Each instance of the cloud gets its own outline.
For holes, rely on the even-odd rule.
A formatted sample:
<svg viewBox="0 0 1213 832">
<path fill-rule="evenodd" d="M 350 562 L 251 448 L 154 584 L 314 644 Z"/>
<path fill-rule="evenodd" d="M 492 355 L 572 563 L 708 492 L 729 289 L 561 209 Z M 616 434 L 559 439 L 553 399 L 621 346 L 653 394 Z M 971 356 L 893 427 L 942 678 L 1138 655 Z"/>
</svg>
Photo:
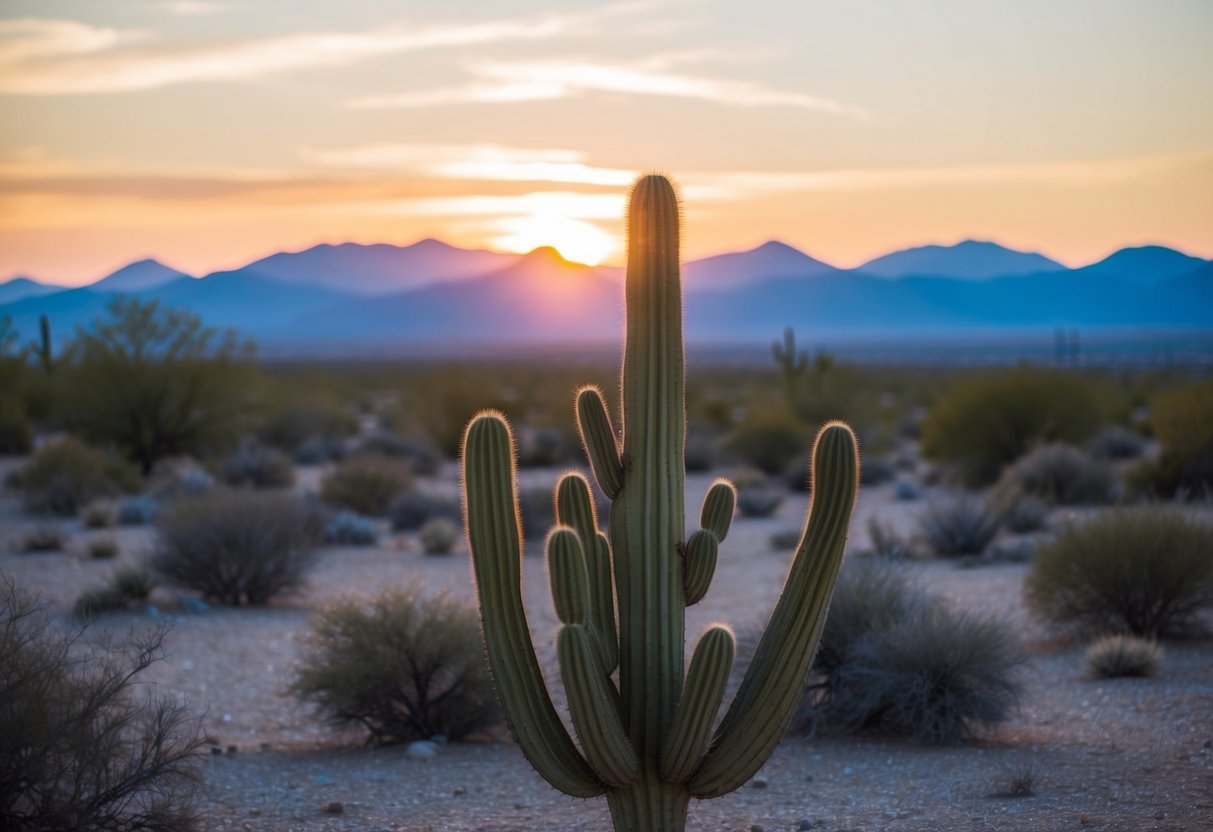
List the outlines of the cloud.
<svg viewBox="0 0 1213 832">
<path fill-rule="evenodd" d="M 139 91 L 192 82 L 232 82 L 283 71 L 347 65 L 382 55 L 448 47 L 473 46 L 512 41 L 544 40 L 564 35 L 608 15 L 627 13 L 635 8 L 630 3 L 584 12 L 554 13 L 523 20 L 503 20 L 422 26 L 399 23 L 359 32 L 337 33 L 302 33 L 264 37 L 189 48 L 160 43 L 152 50 L 123 50 L 114 48 L 128 41 L 147 38 L 146 33 L 92 26 L 74 21 L 35 19 L 0 21 L 0 93 L 16 95 L 94 94 Z"/>
<path fill-rule="evenodd" d="M 301 153 L 303 161 L 323 167 L 403 171 L 442 178 L 506 182 L 549 182 L 624 187 L 637 175 L 635 170 L 598 167 L 586 164 L 584 152 L 558 149 L 520 149 L 491 144 L 458 145 L 434 144 L 368 144 L 348 148 L 326 149 L 304 149 Z"/>
<path fill-rule="evenodd" d="M 689 98 L 742 107 L 786 107 L 810 110 L 867 120 L 871 115 L 862 107 L 822 96 L 796 91 L 775 89 L 752 81 L 718 78 L 672 71 L 674 64 L 699 61 L 710 53 L 692 52 L 656 57 L 637 63 L 616 63 L 583 61 L 479 62 L 467 67 L 475 79 L 464 85 L 394 94 L 361 96 L 350 100 L 349 106 L 356 109 L 412 108 L 444 104 L 512 102 L 569 98 L 589 92 L 600 92 Z"/>
<path fill-rule="evenodd" d="M 165 0 L 156 4 L 156 7 L 167 13 L 180 16 L 208 16 L 226 13 L 237 8 L 235 4 L 228 2 L 218 2 L 214 0 Z"/>
</svg>

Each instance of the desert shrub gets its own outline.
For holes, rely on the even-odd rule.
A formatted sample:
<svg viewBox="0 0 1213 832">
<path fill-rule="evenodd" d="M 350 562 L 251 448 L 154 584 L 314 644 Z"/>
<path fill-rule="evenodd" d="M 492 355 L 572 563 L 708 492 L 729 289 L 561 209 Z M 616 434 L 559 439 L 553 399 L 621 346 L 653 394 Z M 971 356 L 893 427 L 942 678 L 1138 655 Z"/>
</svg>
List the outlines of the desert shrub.
<svg viewBox="0 0 1213 832">
<path fill-rule="evenodd" d="M 241 443 L 237 451 L 227 458 L 223 463 L 221 471 L 223 480 L 227 485 L 235 487 L 271 488 L 288 488 L 294 484 L 295 476 L 291 459 L 276 449 L 264 447 L 255 443 L 246 441 Z"/>
<path fill-rule="evenodd" d="M 896 475 L 896 469 L 890 460 L 882 458 L 865 459 L 861 467 L 860 476 L 861 485 L 868 486 L 877 486 L 893 480 Z"/>
<path fill-rule="evenodd" d="M 66 547 L 67 537 L 61 527 L 53 523 L 43 523 L 35 526 L 27 531 L 21 541 L 21 550 L 28 553 L 39 553 L 63 551 Z"/>
<path fill-rule="evenodd" d="M 461 517 L 460 505 L 457 499 L 439 496 L 419 491 L 403 494 L 394 501 L 390 510 L 390 516 L 393 529 L 399 531 L 420 529 L 428 520 L 437 517 L 443 517 L 458 521 Z"/>
<path fill-rule="evenodd" d="M 89 541 L 87 549 L 90 557 L 96 560 L 104 560 L 116 558 L 119 553 L 119 547 L 117 541 L 111 537 L 98 537 Z"/>
<path fill-rule="evenodd" d="M 425 597 L 421 588 L 414 586 L 369 600 L 351 598 L 335 602 L 317 616 L 307 643 L 304 661 L 292 688 L 301 699 L 314 703 L 337 726 L 364 725 L 377 742 L 390 743 L 429 738 L 441 734 L 455 741 L 500 722 L 500 714 L 485 657 L 476 609 L 445 594 Z"/>
<path fill-rule="evenodd" d="M 203 743 L 199 721 L 173 699 L 158 696 L 140 684 L 140 674 L 160 658 L 165 629 L 129 636 L 125 642 L 85 649 L 78 643 L 81 630 L 61 631 L 54 626 L 48 609 L 4 582 L 0 584 L 0 827 L 15 832 L 75 832 L 82 830 L 142 830 L 146 832 L 181 832 L 195 828 L 193 805 L 194 786 L 197 779 L 197 751 Z"/>
<path fill-rule="evenodd" d="M 328 543 L 339 545 L 356 546 L 367 546 L 374 545 L 378 538 L 378 532 L 372 520 L 347 510 L 343 510 L 325 524 L 324 533 L 324 540 Z"/>
<path fill-rule="evenodd" d="M 95 500 L 87 505 L 81 510 L 80 517 L 82 525 L 86 528 L 95 529 L 108 528 L 117 524 L 117 510 L 113 502 L 106 500 Z"/>
<path fill-rule="evenodd" d="M 129 609 L 135 603 L 146 601 L 155 587 L 154 574 L 144 565 L 128 565 L 116 569 L 108 583 L 85 591 L 77 600 L 73 607 L 73 615 L 77 621 L 87 622 L 104 613 Z"/>
<path fill-rule="evenodd" d="M 412 489 L 414 482 L 412 472 L 406 463 L 391 458 L 366 456 L 349 458 L 340 462 L 332 472 L 322 480 L 321 497 L 326 503 L 342 508 L 346 508 L 366 516 L 386 516 L 396 498 Z"/>
<path fill-rule="evenodd" d="M 927 743 L 953 742 L 970 736 L 976 727 L 1006 721 L 1018 701 L 1021 691 L 1015 673 L 1024 658 L 1008 624 L 970 611 L 956 611 L 941 602 L 919 604 L 892 626 L 872 630 L 849 649 L 841 666 L 832 675 L 826 712 L 828 720 L 850 730 L 870 728 L 887 733 L 906 735 Z"/>
<path fill-rule="evenodd" d="M 33 427 L 22 404 L 18 399 L 0 395 L 0 455 L 15 455 L 27 453 L 31 450 L 33 439 Z"/>
<path fill-rule="evenodd" d="M 911 480 L 903 479 L 898 479 L 895 484 L 894 489 L 894 493 L 897 500 L 905 502 L 912 502 L 921 499 L 922 495 L 922 489 L 918 484 Z"/>
<path fill-rule="evenodd" d="M 549 487 L 533 486 L 519 489 L 519 511 L 526 540 L 543 538 L 554 523 L 555 515 L 553 489 Z"/>
<path fill-rule="evenodd" d="M 138 485 L 138 474 L 120 460 L 73 438 L 44 446 L 21 468 L 20 485 L 27 509 L 37 513 L 49 513 L 67 517 L 74 516 L 84 505 L 98 498 L 114 496 L 122 492 L 135 489 Z"/>
<path fill-rule="evenodd" d="M 346 442 L 338 437 L 316 436 L 306 440 L 297 447 L 291 456 L 297 465 L 319 465 L 344 458 L 346 451 Z"/>
<path fill-rule="evenodd" d="M 116 570 L 111 581 L 111 585 L 129 599 L 135 601 L 143 601 L 147 599 L 155 587 L 155 576 L 149 568 L 143 565 L 127 565 Z"/>
<path fill-rule="evenodd" d="M 414 473 L 423 476 L 429 476 L 437 473 L 442 463 L 442 455 L 432 442 L 426 438 L 417 436 L 404 436 L 388 431 L 381 430 L 366 436 L 358 445 L 358 453 L 399 458 L 407 462 Z"/>
<path fill-rule="evenodd" d="M 90 622 L 103 614 L 125 610 L 128 606 L 128 599 L 109 584 L 86 589 L 76 600 L 72 609 L 72 616 L 78 622 L 85 623 Z"/>
<path fill-rule="evenodd" d="M 1038 550 L 1025 582 L 1025 599 L 1036 612 L 1057 624 L 1092 633 L 1124 633 L 1155 638 L 1188 635 L 1200 630 L 1200 614 L 1213 606 L 1213 532 L 1206 523 L 1176 511 L 1150 506 L 1141 506 L 1102 514 L 1084 523 L 1072 525 Z"/>
<path fill-rule="evenodd" d="M 1143 463 L 1132 471 L 1129 478 L 1130 486 L 1143 493 L 1169 498 L 1186 493 L 1200 495 L 1213 492 L 1213 382 L 1204 382 L 1170 390 L 1158 396 L 1150 405 L 1150 423 L 1161 445 L 1161 452 L 1157 459 Z"/>
<path fill-rule="evenodd" d="M 1014 498 L 1003 512 L 1002 517 L 1003 524 L 1009 531 L 1019 534 L 1039 531 L 1045 527 L 1050 509 L 1049 504 L 1043 499 L 1037 496 L 1019 496 Z"/>
<path fill-rule="evenodd" d="M 119 524 L 123 526 L 140 526 L 150 524 L 161 511 L 161 506 L 159 501 L 147 495 L 141 495 L 119 501 L 117 516 Z"/>
<path fill-rule="evenodd" d="M 313 402 L 309 403 L 297 403 L 282 407 L 266 417 L 257 431 L 258 438 L 268 445 L 289 454 L 295 454 L 309 442 L 334 448 L 343 446 L 345 437 L 352 436 L 357 430 L 357 420 L 348 410 L 335 403 Z M 317 461 L 325 461 L 335 457 L 327 456 Z"/>
<path fill-rule="evenodd" d="M 740 487 L 737 492 L 737 508 L 741 516 L 753 518 L 769 517 L 777 510 L 784 500 L 783 492 L 769 483 L 761 482 Z"/>
<path fill-rule="evenodd" d="M 1091 459 L 1087 454 L 1075 447 L 1060 443 L 1038 446 L 1006 468 L 999 480 L 996 490 L 1005 494 L 1020 494 L 1038 497 L 1052 505 L 1105 504 L 1113 500 L 1115 495 L 1115 482 L 1106 466 Z"/>
<path fill-rule="evenodd" d="M 459 537 L 460 529 L 455 523 L 446 518 L 435 518 L 425 523 L 420 532 L 419 539 L 426 554 L 439 555 L 450 553 Z"/>
<path fill-rule="evenodd" d="M 166 501 L 203 494 L 215 485 L 215 477 L 205 469 L 187 460 L 171 465 L 158 465 L 149 484 L 148 493 L 158 501 Z"/>
<path fill-rule="evenodd" d="M 866 556 L 872 556 L 891 561 L 898 561 L 908 559 L 913 553 L 910 547 L 897 533 L 893 526 L 881 522 L 877 516 L 873 516 L 868 519 L 867 527 L 869 542 L 869 547 L 859 554 Z"/>
<path fill-rule="evenodd" d="M 241 492 L 217 489 L 208 494 L 171 503 L 157 518 L 158 543 L 151 564 L 154 570 L 176 585 L 198 591 L 206 598 L 229 604 L 264 604 L 274 597 L 301 586 L 317 559 L 316 547 L 322 531 L 319 515 L 292 495 L 281 493 Z"/>
<path fill-rule="evenodd" d="M 919 518 L 920 527 L 931 550 L 939 556 L 950 557 L 981 554 L 997 534 L 1000 520 L 981 497 L 961 491 L 930 500 Z"/>
<path fill-rule="evenodd" d="M 1119 460 L 1135 458 L 1144 453 L 1145 441 L 1139 433 L 1123 426 L 1113 425 L 1101 430 L 1086 443 L 1085 448 L 1093 458 L 1103 460 Z"/>
<path fill-rule="evenodd" d="M 730 455 L 772 476 L 786 470 L 792 460 L 800 460 L 800 466 L 805 464 L 802 458 L 807 448 L 809 433 L 804 426 L 790 419 L 778 419 L 769 417 L 748 422 L 737 429 L 726 442 L 725 449 Z"/>
<path fill-rule="evenodd" d="M 1148 677 L 1156 674 L 1161 660 L 1162 650 L 1155 641 L 1122 634 L 1101 637 L 1090 645 L 1085 654 L 1085 662 L 1089 673 L 1096 678 L 1137 677 Z"/>
<path fill-rule="evenodd" d="M 964 381 L 939 400 L 931 410 L 924 425 L 923 451 L 927 456 L 954 465 L 968 485 L 982 485 L 995 481 L 1004 465 L 1020 457 L 1036 444 L 1055 441 L 1076 443 L 1085 440 L 1097 430 L 1101 422 L 1097 398 L 1079 376 L 1026 366 L 987 374 Z"/>
</svg>

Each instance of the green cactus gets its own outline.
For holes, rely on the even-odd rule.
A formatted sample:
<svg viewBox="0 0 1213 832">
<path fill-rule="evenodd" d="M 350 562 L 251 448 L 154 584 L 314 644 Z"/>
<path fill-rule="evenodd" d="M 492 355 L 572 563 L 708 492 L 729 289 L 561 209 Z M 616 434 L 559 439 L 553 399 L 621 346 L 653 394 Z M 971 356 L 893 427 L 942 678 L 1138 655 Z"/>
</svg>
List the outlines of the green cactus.
<svg viewBox="0 0 1213 832">
<path fill-rule="evenodd" d="M 53 371 L 54 363 L 50 323 L 47 315 L 43 314 L 39 317 L 40 338 L 38 343 L 33 347 L 45 372 L 49 374 Z"/>
<path fill-rule="evenodd" d="M 736 647 L 730 630 L 715 625 L 702 634 L 684 676 L 685 608 L 705 595 L 733 514 L 736 490 L 724 479 L 713 484 L 705 498 L 698 528 L 688 536 L 684 519 L 684 445 L 685 419 L 682 312 L 679 267 L 679 206 L 673 186 L 663 175 L 645 175 L 633 185 L 629 212 L 622 426 L 617 435 L 600 391 L 588 387 L 577 392 L 578 427 L 596 480 L 612 502 L 609 539 L 599 529 L 588 483 L 580 474 L 565 474 L 556 487 L 557 525 L 546 539 L 549 578 L 559 621 L 557 654 L 577 744 L 556 713 L 532 644 L 521 592 L 522 534 L 518 518 L 513 436 L 502 414 L 484 411 L 466 429 L 462 456 L 466 520 L 490 666 L 516 742 L 537 771 L 558 790 L 579 797 L 606 795 L 616 831 L 673 832 L 684 829 L 690 798 L 711 798 L 738 788 L 759 770 L 781 737 L 802 692 L 841 562 L 858 483 L 859 460 L 854 435 L 844 423 L 829 423 L 818 434 L 813 453 L 813 505 L 786 584 L 736 696 L 713 733 Z"/>
<path fill-rule="evenodd" d="M 786 327 L 783 332 L 783 342 L 776 341 L 772 342 L 772 357 L 779 366 L 782 374 L 788 405 L 794 416 L 797 412 L 797 386 L 799 378 L 805 374 L 808 364 L 808 357 L 805 351 L 797 351 L 794 330 L 790 327 Z"/>
</svg>

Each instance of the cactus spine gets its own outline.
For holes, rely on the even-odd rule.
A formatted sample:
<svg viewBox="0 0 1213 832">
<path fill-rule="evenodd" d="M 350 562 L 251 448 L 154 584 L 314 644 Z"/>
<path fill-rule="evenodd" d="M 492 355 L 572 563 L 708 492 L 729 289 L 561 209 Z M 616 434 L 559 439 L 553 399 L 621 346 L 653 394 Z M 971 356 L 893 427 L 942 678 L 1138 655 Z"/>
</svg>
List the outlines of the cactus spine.
<svg viewBox="0 0 1213 832">
<path fill-rule="evenodd" d="M 490 665 L 516 742 L 541 775 L 559 790 L 576 797 L 606 795 L 616 830 L 635 832 L 681 832 L 690 798 L 716 797 L 740 786 L 758 770 L 781 737 L 804 686 L 841 561 L 858 482 L 858 454 L 851 430 L 835 422 L 820 431 L 813 452 L 813 506 L 786 585 L 739 691 L 715 732 L 711 731 L 733 663 L 735 644 L 729 629 L 714 625 L 701 636 L 684 679 L 685 609 L 706 594 L 734 511 L 735 491 L 726 480 L 714 483 L 703 503 L 698 529 L 686 534 L 684 446 L 685 408 L 679 250 L 679 207 L 673 186 L 663 175 L 645 175 L 633 185 L 629 210 L 622 424 L 617 434 L 599 390 L 588 387 L 577 392 L 578 427 L 596 480 L 613 503 L 609 540 L 599 530 L 587 481 L 577 473 L 564 476 L 556 488 L 557 527 L 547 537 L 549 577 L 561 628 L 556 649 L 578 747 L 555 711 L 531 642 L 521 595 L 521 531 L 518 520 L 512 436 L 501 414 L 482 412 L 467 427 L 463 450 L 466 521 Z"/>
</svg>

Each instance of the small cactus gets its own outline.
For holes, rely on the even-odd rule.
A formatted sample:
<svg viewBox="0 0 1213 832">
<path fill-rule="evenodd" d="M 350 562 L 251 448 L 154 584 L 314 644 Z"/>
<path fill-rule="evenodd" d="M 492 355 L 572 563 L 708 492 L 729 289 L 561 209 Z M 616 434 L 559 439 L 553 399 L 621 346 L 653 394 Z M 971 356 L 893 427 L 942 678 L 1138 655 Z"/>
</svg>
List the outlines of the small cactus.
<svg viewBox="0 0 1213 832">
<path fill-rule="evenodd" d="M 552 703 L 531 639 L 521 591 L 523 534 L 519 524 L 514 440 L 505 418 L 498 412 L 481 412 L 467 426 L 462 453 L 465 517 L 490 667 L 516 742 L 537 771 L 555 788 L 578 798 L 606 795 L 616 831 L 677 832 L 684 829 L 689 799 L 717 797 L 741 786 L 757 772 L 779 741 L 801 697 L 841 562 L 858 483 L 859 461 L 855 436 L 847 426 L 835 421 L 822 428 L 814 445 L 812 508 L 785 587 L 732 704 L 712 732 L 736 652 L 732 633 L 725 626 L 711 626 L 700 638 L 684 674 L 685 609 L 707 593 L 737 503 L 733 485 L 720 479 L 708 490 L 696 530 L 685 528 L 685 406 L 679 248 L 679 207 L 672 184 L 662 175 L 645 175 L 632 188 L 628 220 L 627 317 L 622 383 L 622 420 L 617 433 L 599 390 L 585 387 L 576 393 L 577 424 L 594 476 L 611 503 L 609 536 L 600 531 L 588 482 L 579 473 L 566 474 L 555 487 L 556 524 L 546 539 L 548 571 L 560 626 L 556 651 L 574 730 L 571 736 Z"/>
<path fill-rule="evenodd" d="M 794 415 L 797 411 L 797 385 L 799 380 L 806 372 L 808 365 L 808 357 L 805 351 L 797 351 L 793 327 L 786 327 L 783 332 L 782 344 L 778 341 L 772 342 L 772 357 L 780 369 L 783 378 L 788 405 Z"/>
</svg>

